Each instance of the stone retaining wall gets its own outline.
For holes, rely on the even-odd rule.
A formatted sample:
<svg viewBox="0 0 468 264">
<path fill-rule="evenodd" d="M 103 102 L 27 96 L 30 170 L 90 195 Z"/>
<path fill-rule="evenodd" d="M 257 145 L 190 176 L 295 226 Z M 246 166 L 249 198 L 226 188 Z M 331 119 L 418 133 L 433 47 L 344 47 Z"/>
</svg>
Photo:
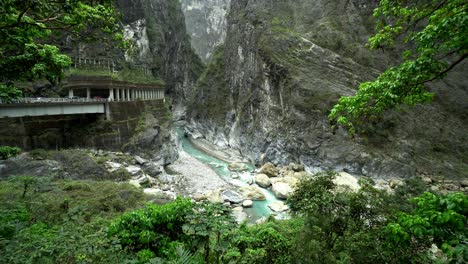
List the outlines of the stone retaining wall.
<svg viewBox="0 0 468 264">
<path fill-rule="evenodd" d="M 134 136 L 139 126 L 143 125 L 144 119 L 141 118 L 144 113 L 151 113 L 156 117 L 161 116 L 165 116 L 166 112 L 163 100 L 146 101 L 111 102 L 106 105 L 109 120 L 107 120 L 104 114 L 60 115 L 34 117 L 0 118 L 0 145 L 17 146 L 25 150 L 38 148 L 51 149 L 57 149 L 73 147 L 99 148 L 113 150 L 120 150 L 123 144 L 127 143 L 129 139 Z"/>
</svg>

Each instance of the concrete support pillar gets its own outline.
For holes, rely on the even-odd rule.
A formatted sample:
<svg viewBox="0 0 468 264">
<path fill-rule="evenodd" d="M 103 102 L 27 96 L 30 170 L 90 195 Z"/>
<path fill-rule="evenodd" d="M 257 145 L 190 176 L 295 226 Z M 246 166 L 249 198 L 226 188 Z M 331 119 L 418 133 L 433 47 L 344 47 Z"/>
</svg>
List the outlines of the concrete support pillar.
<svg viewBox="0 0 468 264">
<path fill-rule="evenodd" d="M 69 98 L 72 98 L 74 95 L 74 91 L 75 90 L 71 89 L 69 91 Z"/>
<path fill-rule="evenodd" d="M 86 95 L 87 93 L 86 98 L 89 99 L 91 98 L 91 89 L 88 87 L 86 90 Z"/>
<path fill-rule="evenodd" d="M 146 100 L 147 100 L 147 91 L 145 90 L 143 90 L 143 99 Z"/>
<path fill-rule="evenodd" d="M 126 89 L 127 97 L 127 101 L 130 101 L 130 89 Z"/>
<path fill-rule="evenodd" d="M 108 97 L 109 101 L 114 101 L 114 90 L 115 89 L 111 88 L 109 90 L 109 99 Z"/>
<path fill-rule="evenodd" d="M 122 101 L 126 101 L 126 89 L 124 88 L 120 91 L 122 91 Z"/>
<path fill-rule="evenodd" d="M 120 91 L 118 90 L 121 90 L 117 88 L 115 91 L 116 93 L 116 101 L 120 101 Z"/>
</svg>

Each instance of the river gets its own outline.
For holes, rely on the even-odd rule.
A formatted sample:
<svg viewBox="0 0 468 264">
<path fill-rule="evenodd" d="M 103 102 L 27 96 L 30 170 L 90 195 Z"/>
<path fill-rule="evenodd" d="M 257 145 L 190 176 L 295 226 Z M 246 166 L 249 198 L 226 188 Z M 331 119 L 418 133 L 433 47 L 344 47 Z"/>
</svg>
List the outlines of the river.
<svg viewBox="0 0 468 264">
<path fill-rule="evenodd" d="M 197 148 L 185 135 L 182 128 L 176 128 L 180 145 L 183 151 L 210 167 L 220 178 L 230 185 L 239 187 L 248 185 L 253 181 L 255 166 L 249 163 L 245 163 L 248 167 L 248 172 L 239 173 L 239 179 L 232 179 L 233 172 L 228 169 L 229 163 L 219 159 Z M 253 206 L 250 208 L 244 208 L 244 212 L 246 212 L 248 216 L 249 222 L 254 222 L 263 217 L 268 217 L 273 213 L 268 206 L 268 204 L 278 200 L 269 189 L 260 188 L 266 197 L 266 201 L 253 201 Z"/>
</svg>

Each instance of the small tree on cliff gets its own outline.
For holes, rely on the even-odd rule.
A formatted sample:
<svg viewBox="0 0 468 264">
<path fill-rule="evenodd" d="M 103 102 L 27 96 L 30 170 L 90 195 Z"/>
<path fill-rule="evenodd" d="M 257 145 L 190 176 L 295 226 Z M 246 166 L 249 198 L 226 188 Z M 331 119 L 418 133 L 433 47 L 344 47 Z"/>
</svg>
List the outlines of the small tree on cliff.
<svg viewBox="0 0 468 264">
<path fill-rule="evenodd" d="M 0 0 L 0 99 L 7 100 L 22 95 L 13 85 L 13 81 L 30 81 L 38 79 L 47 79 L 53 83 L 62 75 L 63 69 L 72 63 L 68 56 L 61 54 L 56 46 L 44 44 L 52 34 L 63 32 L 80 37 L 84 40 L 90 40 L 94 36 L 112 36 L 118 40 L 122 39 L 117 22 L 117 14 L 113 6 L 113 0 L 57 0 L 53 1 L 45 0 Z"/>
<path fill-rule="evenodd" d="M 403 54 L 403 62 L 399 65 L 388 69 L 374 81 L 362 83 L 355 96 L 343 96 L 330 112 L 329 119 L 347 128 L 353 133 L 357 127 L 367 122 L 377 120 L 383 112 L 402 104 L 412 106 L 421 103 L 430 102 L 434 95 L 425 89 L 425 84 L 445 77 L 447 73 L 464 60 L 468 55 L 468 2 L 464 0 L 428 0 L 420 1 L 380 0 L 378 8 L 374 10 L 374 16 L 377 20 L 377 34 L 369 39 L 369 46 L 373 49 L 391 47 L 402 40 L 409 48 Z"/>
</svg>

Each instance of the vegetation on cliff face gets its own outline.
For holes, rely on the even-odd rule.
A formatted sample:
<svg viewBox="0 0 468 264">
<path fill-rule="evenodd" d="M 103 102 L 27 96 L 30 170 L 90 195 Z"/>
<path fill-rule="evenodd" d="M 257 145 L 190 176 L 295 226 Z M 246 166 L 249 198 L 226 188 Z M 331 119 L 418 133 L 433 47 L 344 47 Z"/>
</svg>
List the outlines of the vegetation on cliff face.
<svg viewBox="0 0 468 264">
<path fill-rule="evenodd" d="M 89 41 L 98 38 L 103 41 L 103 36 L 111 36 L 116 40 L 123 40 L 117 21 L 118 16 L 113 6 L 113 1 L 108 0 L 100 1 L 90 1 L 86 0 L 74 1 L 19 0 L 5 0 L 0 3 L 0 96 L 4 99 L 21 95 L 13 85 L 13 81 L 30 81 L 40 79 L 46 79 L 52 83 L 56 83 L 61 77 L 63 73 L 63 69 L 71 64 L 70 58 L 60 53 L 59 49 L 55 45 L 46 44 L 49 37 L 65 32 L 79 37 L 84 41 Z"/>
<path fill-rule="evenodd" d="M 375 121 L 387 110 L 395 108 L 402 104 L 411 106 L 431 101 L 435 95 L 426 90 L 425 84 L 445 77 L 449 71 L 462 62 L 468 55 L 468 5 L 466 1 L 456 0 L 424 1 L 420 2 L 385 0 L 381 0 L 378 8 L 374 12 L 374 17 L 378 18 L 377 28 L 378 33 L 369 39 L 369 46 L 373 49 L 391 48 L 403 41 L 409 48 L 403 54 L 403 63 L 387 70 L 374 81 L 362 83 L 356 95 L 344 97 L 334 107 L 329 115 L 330 119 L 348 128 L 353 133 L 361 126 Z"/>
</svg>

